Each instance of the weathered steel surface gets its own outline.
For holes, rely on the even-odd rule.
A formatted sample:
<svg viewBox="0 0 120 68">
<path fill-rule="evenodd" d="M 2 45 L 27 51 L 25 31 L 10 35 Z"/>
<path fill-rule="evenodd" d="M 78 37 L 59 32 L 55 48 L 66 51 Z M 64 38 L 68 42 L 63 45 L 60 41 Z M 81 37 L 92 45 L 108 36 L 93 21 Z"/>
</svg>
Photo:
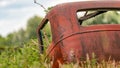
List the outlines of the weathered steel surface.
<svg viewBox="0 0 120 68">
<path fill-rule="evenodd" d="M 60 63 L 62 64 L 65 63 L 74 62 L 78 62 L 86 59 L 86 54 L 90 54 L 88 55 L 91 56 L 93 52 L 94 52 L 98 61 L 104 60 L 108 60 L 109 57 L 111 57 L 111 59 L 115 59 L 116 61 L 120 60 L 120 25 L 101 25 L 87 26 L 83 26 L 79 25 L 79 23 L 77 19 L 76 12 L 84 10 L 84 11 L 89 10 L 96 10 L 100 9 L 103 10 L 103 9 L 107 11 L 107 10 L 114 9 L 120 9 L 120 1 L 90 1 L 86 2 L 79 2 L 67 3 L 58 5 L 51 9 L 50 13 L 49 11 L 48 13 L 39 26 L 37 30 L 38 40 L 40 44 L 41 52 L 43 51 L 43 45 L 40 34 L 40 30 L 44 27 L 48 20 L 50 21 L 51 28 L 52 34 L 52 40 L 51 44 L 48 48 L 47 52 L 48 54 L 51 58 L 53 62 L 53 68 L 58 68 Z"/>
</svg>

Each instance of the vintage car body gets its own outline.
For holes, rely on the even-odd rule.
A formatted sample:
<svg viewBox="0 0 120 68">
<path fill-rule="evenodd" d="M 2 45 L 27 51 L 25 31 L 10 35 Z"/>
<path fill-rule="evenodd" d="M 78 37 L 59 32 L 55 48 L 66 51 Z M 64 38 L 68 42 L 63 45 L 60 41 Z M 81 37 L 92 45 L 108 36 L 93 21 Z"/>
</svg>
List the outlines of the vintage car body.
<svg viewBox="0 0 120 68">
<path fill-rule="evenodd" d="M 60 63 L 62 64 L 65 63 L 74 62 L 78 62 L 83 60 L 83 56 L 85 59 L 87 53 L 90 57 L 91 56 L 93 52 L 94 52 L 98 61 L 104 60 L 108 60 L 109 57 L 111 57 L 111 60 L 115 59 L 113 60 L 119 61 L 120 59 L 120 25 L 118 24 L 110 25 L 112 24 L 101 25 L 83 26 L 80 25 L 77 19 L 76 13 L 77 11 L 98 10 L 102 10 L 106 11 L 111 10 L 119 10 L 120 8 L 120 1 L 88 1 L 84 2 L 77 2 L 60 4 L 52 8 L 45 17 L 40 24 L 37 30 L 37 34 L 39 43 L 40 44 L 40 48 L 41 54 L 43 51 L 43 44 L 42 40 L 41 31 L 44 27 L 48 20 L 50 22 L 52 34 L 52 40 L 51 44 L 48 48 L 47 52 L 50 58 L 52 59 L 53 63 L 53 68 L 58 68 Z"/>
</svg>

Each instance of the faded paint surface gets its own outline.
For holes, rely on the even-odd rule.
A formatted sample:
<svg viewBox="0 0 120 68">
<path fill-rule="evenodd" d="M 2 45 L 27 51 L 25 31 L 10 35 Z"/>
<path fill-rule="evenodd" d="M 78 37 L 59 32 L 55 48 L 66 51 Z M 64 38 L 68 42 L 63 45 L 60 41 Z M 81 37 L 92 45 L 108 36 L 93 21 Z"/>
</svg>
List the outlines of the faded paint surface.
<svg viewBox="0 0 120 68">
<path fill-rule="evenodd" d="M 53 67 L 51 68 L 59 68 L 59 64 L 74 62 L 79 62 L 86 59 L 86 54 L 90 54 L 88 55 L 91 56 L 93 52 L 94 52 L 98 61 L 104 60 L 108 60 L 109 57 L 111 57 L 111 59 L 115 59 L 116 61 L 120 60 L 120 25 L 97 25 L 84 27 L 80 25 L 77 19 L 76 13 L 77 11 L 86 10 L 90 10 L 107 9 L 105 10 L 114 9 L 120 9 L 120 1 L 89 1 L 87 2 L 77 2 L 61 4 L 56 6 L 49 12 L 48 13 L 39 26 L 37 30 L 38 41 L 39 41 L 41 52 L 43 49 L 43 44 L 41 40 L 40 31 L 44 27 L 48 20 L 50 21 L 52 33 L 52 42 L 50 46 L 48 47 L 47 52 L 52 60 L 53 62 Z"/>
</svg>

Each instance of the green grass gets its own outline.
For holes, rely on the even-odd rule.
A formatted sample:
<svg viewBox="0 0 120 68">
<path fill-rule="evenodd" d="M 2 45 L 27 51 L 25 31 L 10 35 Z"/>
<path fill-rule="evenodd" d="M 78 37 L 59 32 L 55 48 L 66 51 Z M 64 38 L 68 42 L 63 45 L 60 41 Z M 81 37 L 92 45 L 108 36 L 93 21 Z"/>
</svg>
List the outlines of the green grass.
<svg viewBox="0 0 120 68">
<path fill-rule="evenodd" d="M 31 42 L 24 45 L 22 46 L 24 47 L 15 47 L 11 48 L 13 47 L 5 48 L 5 50 L 1 52 L 0 57 L 0 68 L 40 68 L 40 62 L 39 58 L 40 58 L 38 46 L 36 45 L 31 41 Z"/>
<path fill-rule="evenodd" d="M 30 42 L 26 44 L 21 47 L 15 47 L 5 48 L 4 51 L 3 50 L 0 54 L 0 68 L 51 68 L 52 62 L 48 61 L 50 60 L 48 59 L 45 60 L 46 53 L 45 55 L 45 53 L 41 55 L 39 54 L 39 50 L 38 45 L 36 40 L 31 40 Z M 120 64 L 115 64 L 117 63 L 113 61 L 113 62 L 110 61 L 106 62 L 104 61 L 100 63 L 97 63 L 94 57 L 94 55 L 92 60 L 89 60 L 89 56 L 86 61 L 82 62 L 81 63 L 81 67 L 80 65 L 76 63 L 77 64 L 72 64 L 74 63 L 68 64 L 60 65 L 61 68 L 120 68 Z"/>
</svg>

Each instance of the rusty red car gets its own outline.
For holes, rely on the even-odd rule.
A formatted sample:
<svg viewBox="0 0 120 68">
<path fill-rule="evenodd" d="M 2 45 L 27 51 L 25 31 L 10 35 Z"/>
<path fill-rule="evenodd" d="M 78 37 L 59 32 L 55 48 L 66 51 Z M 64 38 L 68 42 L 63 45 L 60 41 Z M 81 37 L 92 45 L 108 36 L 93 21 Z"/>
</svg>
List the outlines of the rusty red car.
<svg viewBox="0 0 120 68">
<path fill-rule="evenodd" d="M 120 24 L 104 24 L 88 26 L 82 26 L 81 24 L 86 20 L 94 17 L 101 14 L 106 13 L 110 10 L 120 10 L 120 1 L 86 1 L 84 2 L 73 2 L 60 4 L 53 7 L 47 14 L 40 24 L 37 29 L 37 34 L 38 40 L 40 47 L 40 52 L 43 53 L 44 49 L 42 37 L 41 31 L 47 23 L 49 21 L 50 23 L 52 35 L 52 41 L 50 45 L 48 46 L 47 53 L 53 62 L 53 64 L 52 68 L 59 68 L 59 64 L 61 64 L 73 62 L 79 62 L 86 58 L 86 54 L 89 54 L 87 55 L 91 56 L 93 52 L 94 52 L 98 61 L 105 60 L 107 61 L 110 56 L 112 61 L 113 58 L 115 61 L 119 61 L 120 59 Z M 77 16 L 77 12 L 79 12 L 80 11 L 86 11 L 85 15 L 79 18 Z M 87 11 L 92 11 L 90 10 L 94 10 L 95 12 L 87 14 Z"/>
</svg>

